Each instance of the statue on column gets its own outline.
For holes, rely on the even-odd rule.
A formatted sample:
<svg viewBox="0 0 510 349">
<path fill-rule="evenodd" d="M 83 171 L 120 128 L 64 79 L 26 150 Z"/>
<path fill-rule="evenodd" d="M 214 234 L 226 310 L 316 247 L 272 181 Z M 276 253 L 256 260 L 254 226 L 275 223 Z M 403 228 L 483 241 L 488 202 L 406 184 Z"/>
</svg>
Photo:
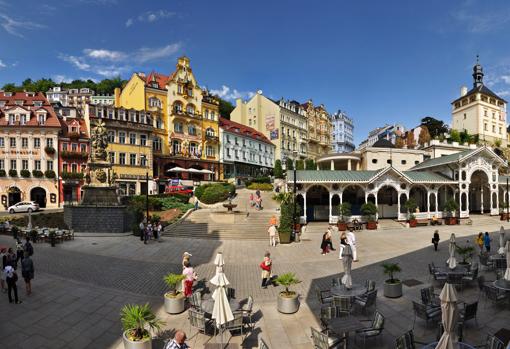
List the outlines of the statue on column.
<svg viewBox="0 0 510 349">
<path fill-rule="evenodd" d="M 98 121 L 95 126 L 92 130 L 91 141 L 91 149 L 92 147 L 91 156 L 91 162 L 100 161 L 107 161 L 107 154 L 106 149 L 108 145 L 108 140 L 106 128 L 104 122 Z"/>
</svg>

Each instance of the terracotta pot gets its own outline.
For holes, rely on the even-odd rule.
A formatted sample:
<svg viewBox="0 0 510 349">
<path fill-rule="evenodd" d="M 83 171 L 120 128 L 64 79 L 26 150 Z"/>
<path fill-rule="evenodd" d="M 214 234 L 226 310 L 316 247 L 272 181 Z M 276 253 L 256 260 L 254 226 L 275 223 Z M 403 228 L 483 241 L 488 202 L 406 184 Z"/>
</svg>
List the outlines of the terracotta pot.
<svg viewBox="0 0 510 349">
<path fill-rule="evenodd" d="M 338 222 L 337 225 L 339 231 L 346 231 L 347 229 L 347 223 Z"/>
<path fill-rule="evenodd" d="M 377 228 L 377 222 L 373 221 L 368 221 L 366 225 L 368 231 L 369 230 L 376 230 Z"/>
<path fill-rule="evenodd" d="M 455 217 L 449 217 L 445 218 L 445 224 L 448 225 L 456 225 L 457 223 L 457 218 Z"/>
<path fill-rule="evenodd" d="M 417 220 L 415 219 L 411 219 L 413 220 L 409 220 L 409 226 L 412 227 L 416 227 L 417 225 Z"/>
</svg>

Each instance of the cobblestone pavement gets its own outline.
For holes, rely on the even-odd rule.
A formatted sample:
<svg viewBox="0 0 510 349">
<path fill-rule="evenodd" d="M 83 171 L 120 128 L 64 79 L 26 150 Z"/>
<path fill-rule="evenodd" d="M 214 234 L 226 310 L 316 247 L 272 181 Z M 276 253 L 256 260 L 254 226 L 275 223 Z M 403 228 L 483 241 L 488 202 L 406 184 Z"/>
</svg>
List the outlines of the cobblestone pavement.
<svg viewBox="0 0 510 349">
<path fill-rule="evenodd" d="M 118 318 L 120 307 L 129 302 L 141 303 L 150 302 L 160 315 L 167 319 L 169 331 L 181 327 L 189 332 L 185 314 L 170 317 L 162 312 L 162 294 L 166 291 L 161 277 L 167 273 L 179 271 L 183 251 L 191 252 L 200 278 L 207 280 L 213 276 L 214 268 L 211 262 L 218 251 L 222 251 L 226 259 L 226 273 L 239 299 L 253 294 L 259 315 L 256 331 L 251 332 L 244 341 L 243 347 L 254 347 L 258 336 L 263 336 L 275 348 L 310 348 L 309 326 L 317 326 L 317 305 L 311 290 L 316 286 L 323 289 L 329 287 L 331 277 L 342 273 L 342 267 L 335 252 L 322 257 L 319 249 L 322 225 L 311 226 L 302 243 L 272 247 L 261 241 L 227 241 L 168 238 L 145 245 L 133 236 L 115 238 L 107 237 L 80 237 L 52 248 L 47 244 L 36 244 L 34 258 L 36 277 L 33 284 L 34 294 L 28 298 L 23 295 L 24 283 L 18 283 L 23 304 L 16 306 L 5 301 L 0 303 L 0 337 L 12 348 L 66 347 L 75 348 L 87 347 L 96 348 L 119 347 L 120 325 Z M 384 280 L 379 262 L 395 257 L 403 268 L 401 279 L 415 278 L 427 283 L 427 262 L 444 263 L 447 257 L 446 243 L 451 232 L 455 232 L 461 244 L 478 231 L 499 231 L 500 222 L 496 220 L 484 220 L 484 226 L 477 225 L 475 218 L 473 226 L 439 227 L 442 243 L 439 252 L 435 253 L 430 243 L 433 231 L 432 227 L 377 231 L 362 231 L 357 234 L 359 262 L 353 264 L 353 277 L 356 283 L 372 278 L 380 286 Z M 259 263 L 265 250 L 271 251 L 274 262 L 274 274 L 293 271 L 303 282 L 295 287 L 302 297 L 302 309 L 296 315 L 284 316 L 275 311 L 275 301 L 279 288 L 260 289 Z M 416 296 L 416 290 L 410 290 L 403 299 L 390 301 L 379 296 L 378 307 L 393 315 L 388 330 L 391 334 L 380 346 L 390 348 L 393 337 L 409 327 L 408 316 L 412 317 L 409 298 Z M 202 347 L 206 340 L 201 334 L 190 341 L 196 349 Z M 12 244 L 12 238 L 0 236 L 0 245 Z M 405 305 L 406 313 L 399 318 L 399 313 Z M 240 344 L 238 336 L 231 340 Z M 494 234 L 494 246 L 498 245 Z"/>
</svg>

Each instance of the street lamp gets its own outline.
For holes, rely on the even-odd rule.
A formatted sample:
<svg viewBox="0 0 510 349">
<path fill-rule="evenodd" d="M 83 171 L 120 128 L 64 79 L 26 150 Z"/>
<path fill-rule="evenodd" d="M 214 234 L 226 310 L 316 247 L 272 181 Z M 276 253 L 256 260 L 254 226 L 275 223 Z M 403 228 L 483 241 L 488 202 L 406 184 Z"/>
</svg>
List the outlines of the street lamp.
<svg viewBox="0 0 510 349">
<path fill-rule="evenodd" d="M 149 222 L 149 180 L 148 169 L 146 169 L 146 211 L 146 215 L 147 225 Z M 147 156 L 144 154 L 142 154 L 141 157 L 141 165 L 147 167 Z"/>
<path fill-rule="evenodd" d="M 293 190 L 293 226 L 294 238 L 295 238 L 297 233 L 296 230 L 296 198 L 296 189 L 297 191 L 296 184 L 296 168 L 298 152 L 295 149 L 293 152 L 293 183 L 294 181 Z"/>
</svg>

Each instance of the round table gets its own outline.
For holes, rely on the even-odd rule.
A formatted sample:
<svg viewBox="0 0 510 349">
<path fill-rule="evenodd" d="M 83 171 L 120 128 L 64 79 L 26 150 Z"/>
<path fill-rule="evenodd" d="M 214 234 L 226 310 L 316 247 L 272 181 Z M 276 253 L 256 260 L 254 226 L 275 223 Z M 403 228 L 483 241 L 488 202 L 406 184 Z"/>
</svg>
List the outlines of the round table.
<svg viewBox="0 0 510 349">
<path fill-rule="evenodd" d="M 475 349 L 475 347 L 466 343 L 460 342 L 458 342 L 458 349 Z M 437 347 L 438 342 L 434 342 L 432 343 L 426 344 L 426 345 L 421 348 L 423 349 L 435 349 L 436 345 Z"/>
<path fill-rule="evenodd" d="M 350 296 L 352 297 L 361 295 L 366 292 L 366 290 L 365 286 L 358 284 L 353 284 L 351 289 L 346 289 L 344 285 L 336 286 L 332 287 L 330 291 L 332 295 L 337 296 Z"/>
<path fill-rule="evenodd" d="M 201 308 L 205 313 L 212 314 L 212 313 L 214 306 L 214 299 L 210 298 L 201 301 Z M 229 303 L 230 307 L 232 311 L 235 311 L 240 309 L 240 305 L 238 301 L 230 298 Z"/>
<path fill-rule="evenodd" d="M 493 284 L 496 288 L 501 289 L 506 291 L 510 291 L 510 281 L 504 279 L 500 279 L 495 281 L 494 280 Z"/>
</svg>

